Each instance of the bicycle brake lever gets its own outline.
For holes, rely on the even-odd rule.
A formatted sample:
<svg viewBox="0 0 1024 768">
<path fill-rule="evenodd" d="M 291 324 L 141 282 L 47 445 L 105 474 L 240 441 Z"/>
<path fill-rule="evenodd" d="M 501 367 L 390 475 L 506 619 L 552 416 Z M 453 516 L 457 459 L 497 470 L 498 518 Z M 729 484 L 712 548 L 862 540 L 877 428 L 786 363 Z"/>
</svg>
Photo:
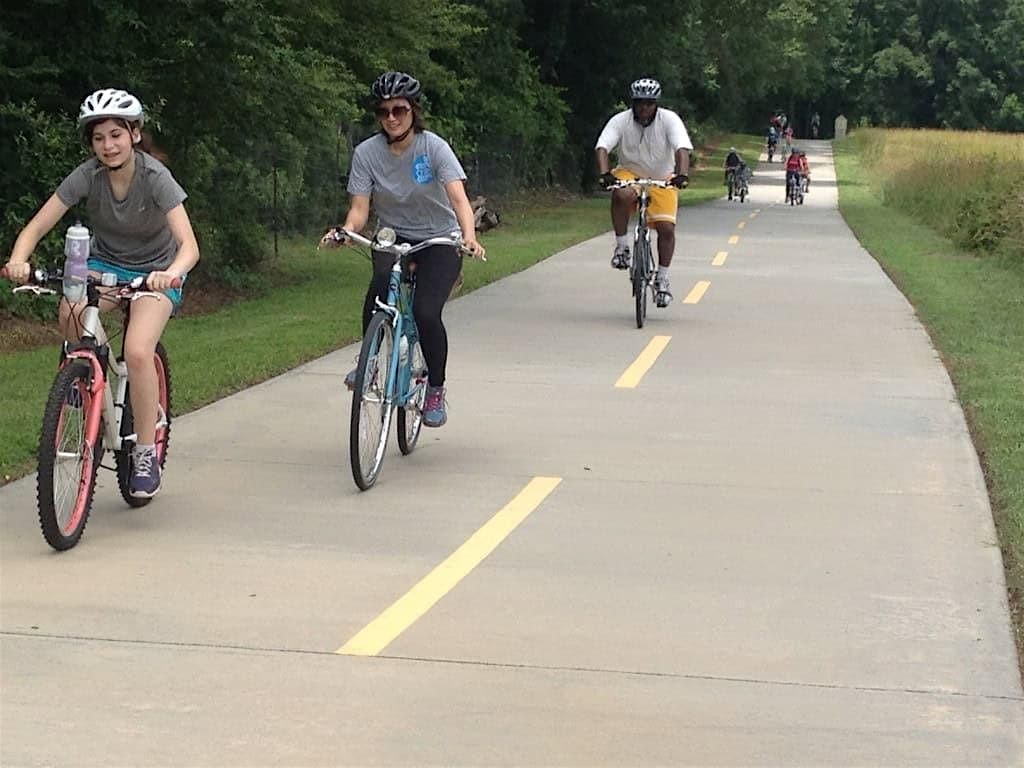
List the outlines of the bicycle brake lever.
<svg viewBox="0 0 1024 768">
<path fill-rule="evenodd" d="M 59 293 L 54 289 L 43 286 L 33 285 L 21 285 L 23 286 L 18 286 L 12 289 L 12 293 L 31 292 L 37 295 L 54 295 Z"/>
</svg>

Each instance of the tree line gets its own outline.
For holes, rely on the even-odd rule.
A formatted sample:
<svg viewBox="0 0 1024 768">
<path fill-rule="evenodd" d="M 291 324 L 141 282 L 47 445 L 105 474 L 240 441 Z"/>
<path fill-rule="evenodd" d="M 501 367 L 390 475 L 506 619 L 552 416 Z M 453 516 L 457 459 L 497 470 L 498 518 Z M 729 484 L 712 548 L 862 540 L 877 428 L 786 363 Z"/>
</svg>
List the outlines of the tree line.
<svg viewBox="0 0 1024 768">
<path fill-rule="evenodd" d="M 592 144 L 605 119 L 626 104 L 626 88 L 638 76 L 655 76 L 664 85 L 665 103 L 681 113 L 698 136 L 713 125 L 761 131 L 774 107 L 787 110 L 800 132 L 816 109 L 827 127 L 835 115 L 884 124 L 1024 131 L 1024 0 L 785 0 L 779 3 L 707 0 L 185 0 L 156 4 L 110 0 L 7 0 L 0 35 L 0 246 L 8 252 L 18 229 L 86 152 L 74 125 L 82 97 L 98 87 L 124 87 L 143 99 L 155 138 L 189 195 L 188 208 L 201 243 L 206 274 L 228 281 L 245 276 L 267 251 L 268 231 L 304 231 L 338 219 L 345 204 L 344 176 L 352 147 L 375 130 L 365 102 L 370 81 L 385 68 L 409 71 L 423 81 L 430 127 L 450 140 L 465 164 L 473 194 L 556 184 L 578 189 L 593 181 Z M 54 233 L 45 248 L 58 252 L 60 233 Z"/>
</svg>

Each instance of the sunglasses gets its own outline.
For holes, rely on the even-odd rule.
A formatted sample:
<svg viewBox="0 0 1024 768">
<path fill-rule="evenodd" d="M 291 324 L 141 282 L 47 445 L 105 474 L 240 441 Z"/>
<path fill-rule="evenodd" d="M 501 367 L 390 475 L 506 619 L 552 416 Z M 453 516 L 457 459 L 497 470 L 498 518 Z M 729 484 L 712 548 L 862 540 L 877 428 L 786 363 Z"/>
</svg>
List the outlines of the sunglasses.
<svg viewBox="0 0 1024 768">
<path fill-rule="evenodd" d="M 406 116 L 410 111 L 410 107 L 403 105 L 397 105 L 389 109 L 382 107 L 375 108 L 374 113 L 378 119 L 385 119 L 393 116 L 394 117 L 400 120 Z"/>
</svg>

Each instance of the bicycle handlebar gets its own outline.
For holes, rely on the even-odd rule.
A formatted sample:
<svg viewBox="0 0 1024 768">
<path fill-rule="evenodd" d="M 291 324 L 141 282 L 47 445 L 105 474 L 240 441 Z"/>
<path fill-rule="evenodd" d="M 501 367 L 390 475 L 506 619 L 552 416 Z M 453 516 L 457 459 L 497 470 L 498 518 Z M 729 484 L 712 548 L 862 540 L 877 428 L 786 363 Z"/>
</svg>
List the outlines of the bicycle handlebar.
<svg viewBox="0 0 1024 768">
<path fill-rule="evenodd" d="M 630 179 L 626 180 L 621 180 L 604 188 L 606 192 L 633 186 L 661 188 L 663 189 L 676 188 L 669 182 L 664 180 L 650 179 Z"/>
<path fill-rule="evenodd" d="M 343 242 L 342 233 L 345 238 L 379 252 L 389 253 L 399 257 L 405 256 L 435 245 L 445 245 L 457 247 L 460 253 L 471 257 L 475 254 L 464 245 L 460 232 L 454 232 L 448 236 L 430 238 L 415 244 L 394 242 L 389 244 L 380 242 L 376 237 L 372 240 L 365 237 L 359 233 L 340 227 L 336 227 L 324 237 L 331 237 L 334 241 L 339 243 Z M 486 261 L 486 256 L 482 255 L 481 260 Z"/>
<path fill-rule="evenodd" d="M 32 292 L 38 294 L 46 293 L 53 294 L 59 292 L 50 286 L 63 284 L 63 273 L 60 269 L 52 272 L 40 268 L 31 271 L 28 282 L 24 285 L 15 287 L 12 292 Z M 86 276 L 86 283 L 101 287 L 127 289 L 134 293 L 152 292 L 146 285 L 147 276 L 143 275 L 127 280 L 119 280 L 114 273 L 102 273 L 101 277 L 97 278 L 90 275 Z M 171 288 L 176 289 L 180 288 L 184 282 L 179 276 L 172 281 Z M 7 277 L 6 267 L 0 267 L 0 277 Z"/>
</svg>

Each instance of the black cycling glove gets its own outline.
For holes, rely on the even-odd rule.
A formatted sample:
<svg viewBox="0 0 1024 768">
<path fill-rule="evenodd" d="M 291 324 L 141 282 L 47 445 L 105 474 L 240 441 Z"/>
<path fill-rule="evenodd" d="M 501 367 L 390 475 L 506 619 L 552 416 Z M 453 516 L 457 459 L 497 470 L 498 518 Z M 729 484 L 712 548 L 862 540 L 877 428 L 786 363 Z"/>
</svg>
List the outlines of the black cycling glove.
<svg viewBox="0 0 1024 768">
<path fill-rule="evenodd" d="M 680 173 L 675 175 L 671 178 L 670 183 L 677 188 L 682 189 L 688 187 L 688 175 L 684 173 Z"/>
<path fill-rule="evenodd" d="M 606 172 L 601 174 L 599 181 L 602 188 L 606 190 L 619 181 L 612 172 Z"/>
</svg>

